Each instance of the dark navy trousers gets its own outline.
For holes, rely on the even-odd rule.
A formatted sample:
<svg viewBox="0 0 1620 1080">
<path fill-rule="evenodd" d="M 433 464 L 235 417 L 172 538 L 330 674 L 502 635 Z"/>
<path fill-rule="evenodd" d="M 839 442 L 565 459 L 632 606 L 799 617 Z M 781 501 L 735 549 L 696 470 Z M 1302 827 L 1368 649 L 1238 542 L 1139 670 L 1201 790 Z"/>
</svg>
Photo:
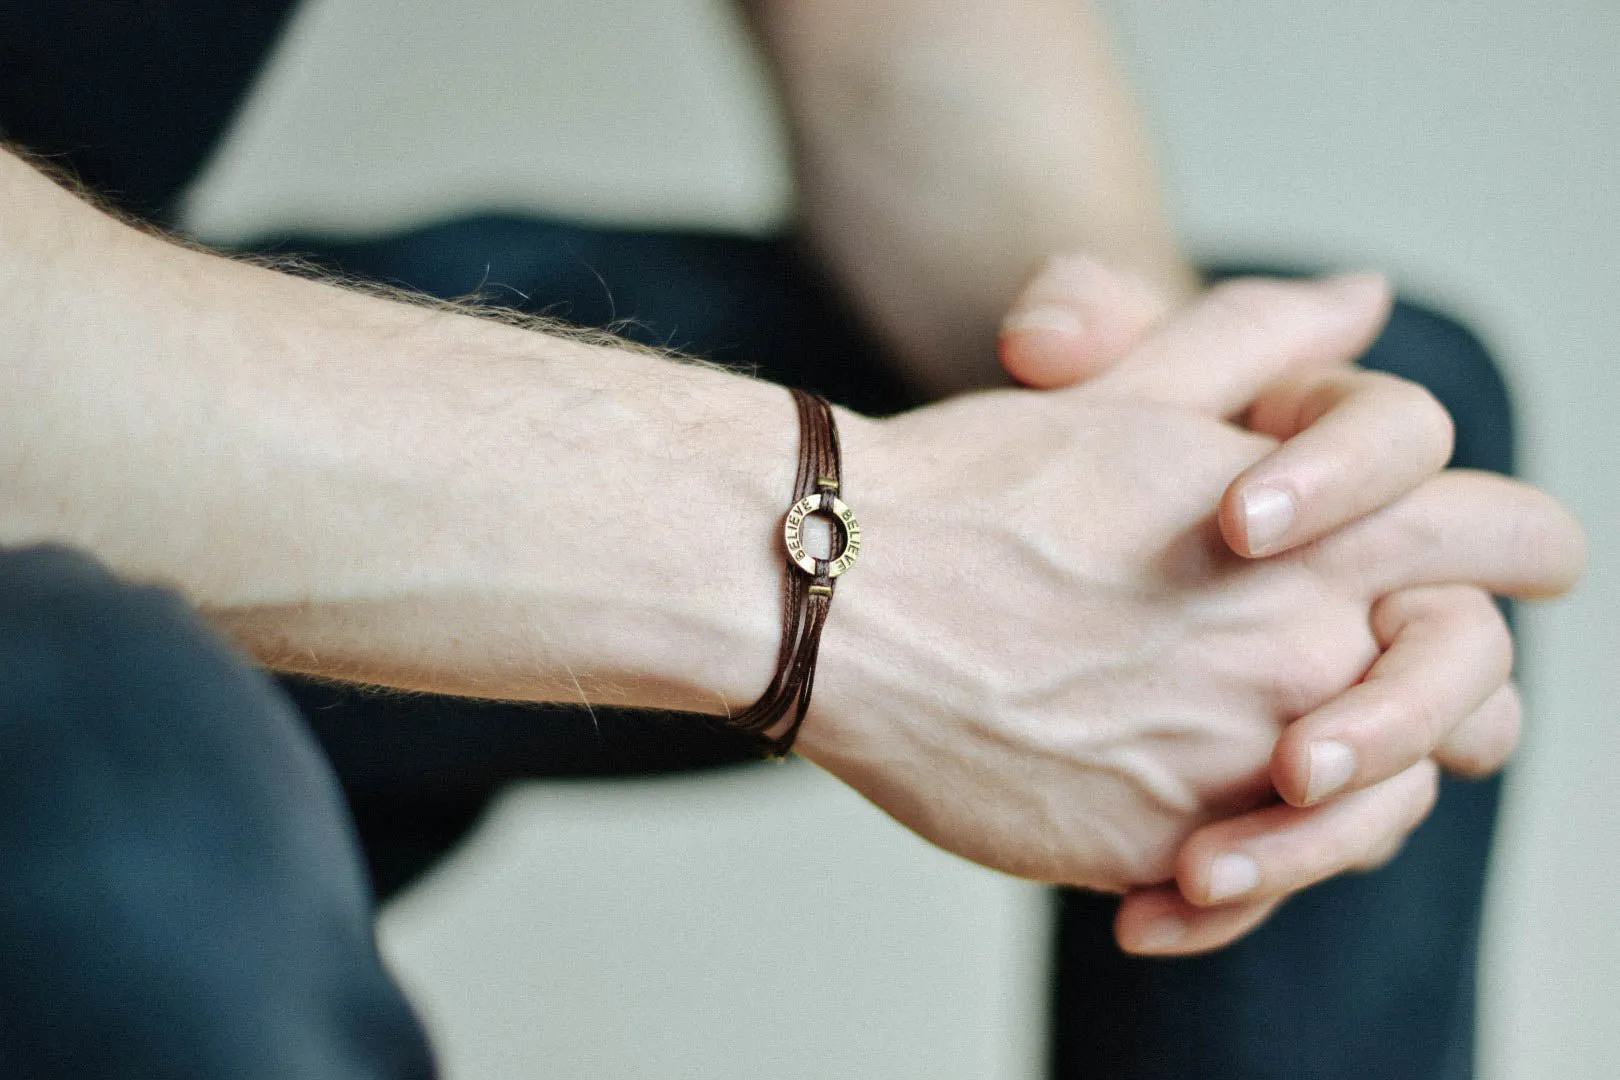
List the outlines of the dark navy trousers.
<svg viewBox="0 0 1620 1080">
<path fill-rule="evenodd" d="M 386 898 L 464 836 L 498 788 L 521 777 L 640 774 L 741 764 L 748 751 L 721 733 L 630 711 L 574 711 L 428 697 L 386 697 L 297 679 L 269 680 L 230 652 L 170 595 L 117 582 L 84 557 L 53 548 L 0 552 L 0 1077 L 418 1080 L 435 1074 L 421 1029 L 379 962 L 372 937 L 373 889 Z M 1124 957 L 1110 942 L 1113 899 L 1070 891 L 1057 895 L 1050 1059 L 1053 1077 L 1119 1080 L 1455 1080 L 1472 1075 L 1475 946 L 1498 784 L 1445 781 L 1437 810 L 1387 868 L 1310 889 L 1238 945 L 1206 957 L 1172 961 Z M 744 366 L 872 414 L 912 405 L 856 319 L 789 243 L 586 229 L 520 219 L 488 218 L 454 222 L 379 241 L 341 245 L 295 237 L 269 246 L 310 255 L 340 270 L 451 297 L 469 294 Z M 1404 302 L 1364 362 L 1427 384 L 1458 420 L 1457 465 L 1511 471 L 1512 421 L 1501 377 L 1476 338 L 1454 321 Z"/>
<path fill-rule="evenodd" d="M 311 732 L 283 693 L 212 635 L 172 593 L 119 583 L 89 559 L 61 548 L 34 548 L 0 555 L 0 1076 L 12 1080 L 427 1080 L 433 1073 L 423 1033 L 375 953 L 371 893 L 338 785 Z"/>
</svg>

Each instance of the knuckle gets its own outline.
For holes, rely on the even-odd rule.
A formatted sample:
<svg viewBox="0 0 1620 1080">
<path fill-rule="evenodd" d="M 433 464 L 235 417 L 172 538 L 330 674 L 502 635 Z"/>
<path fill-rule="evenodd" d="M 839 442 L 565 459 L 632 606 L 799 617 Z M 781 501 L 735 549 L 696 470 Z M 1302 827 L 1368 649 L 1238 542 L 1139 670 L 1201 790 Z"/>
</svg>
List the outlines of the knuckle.
<svg viewBox="0 0 1620 1080">
<path fill-rule="evenodd" d="M 1223 848 L 1222 832 L 1218 826 L 1207 826 L 1188 837 L 1174 858 L 1174 871 L 1176 879 L 1185 887 L 1196 886 L 1206 879 L 1209 866 Z"/>
<path fill-rule="evenodd" d="M 1393 576 L 1408 581 L 1421 580 L 1435 574 L 1454 561 L 1456 542 L 1448 533 L 1449 522 L 1425 506 L 1402 500 L 1370 515 L 1364 528 L 1346 530 L 1344 546 L 1354 554 L 1352 569 L 1366 580 L 1387 581 Z M 1392 567 L 1401 567 L 1402 573 L 1391 575 Z"/>
<path fill-rule="evenodd" d="M 1439 770 L 1432 761 L 1423 761 L 1418 767 L 1419 785 L 1413 813 L 1407 824 L 1407 832 L 1413 830 L 1426 819 L 1436 806 L 1440 793 Z"/>
<path fill-rule="evenodd" d="M 1426 588 L 1408 588 L 1377 598 L 1371 607 L 1370 623 L 1380 643 L 1387 647 L 1405 625 L 1426 613 L 1432 605 L 1431 589 Z"/>
<path fill-rule="evenodd" d="M 1430 444 L 1443 444 L 1449 456 L 1455 436 L 1455 421 L 1447 408 L 1429 388 L 1415 381 L 1385 372 L 1358 370 L 1357 375 L 1368 389 L 1375 392 L 1387 408 L 1400 414 L 1403 435 L 1416 436 Z"/>
<path fill-rule="evenodd" d="M 1522 735 L 1523 725 L 1523 705 L 1518 693 L 1510 687 L 1510 691 L 1502 706 L 1502 714 L 1499 741 L 1494 755 L 1486 764 L 1488 773 L 1501 768 L 1517 749 Z"/>
<path fill-rule="evenodd" d="M 1384 721 L 1387 730 L 1396 730 L 1408 726 L 1420 733 L 1425 747 L 1431 748 L 1439 744 L 1448 732 L 1453 720 L 1451 713 L 1440 700 L 1428 694 L 1407 694 L 1391 700 L 1386 708 Z"/>
<path fill-rule="evenodd" d="M 1416 383 L 1401 380 L 1411 400 L 1413 430 L 1422 433 L 1434 449 L 1434 467 L 1443 467 L 1451 458 L 1455 447 L 1456 429 L 1455 421 L 1450 412 L 1428 388 Z"/>
<path fill-rule="evenodd" d="M 1468 627 L 1482 636 L 1487 643 L 1506 646 L 1510 637 L 1504 618 L 1492 597 L 1485 589 L 1472 585 L 1450 585 L 1435 587 L 1440 592 L 1438 598 L 1444 609 L 1459 625 Z"/>
<path fill-rule="evenodd" d="M 1413 768 L 1415 788 L 1406 797 L 1402 815 L 1385 830 L 1372 832 L 1355 863 L 1355 867 L 1364 871 L 1378 869 L 1393 860 L 1401 851 L 1411 835 L 1433 811 L 1439 796 L 1439 772 L 1432 762 L 1426 761 Z"/>
<path fill-rule="evenodd" d="M 1497 670 L 1505 678 L 1511 673 L 1515 662 L 1516 646 L 1512 633 L 1501 611 L 1490 597 L 1482 591 L 1478 593 L 1487 610 L 1480 616 L 1487 621 L 1488 647 L 1492 649 Z"/>
<path fill-rule="evenodd" d="M 1300 427 L 1314 423 L 1338 404 L 1351 392 L 1355 373 L 1335 373 L 1306 384 L 1295 400 L 1296 414 L 1295 419 Z"/>
<path fill-rule="evenodd" d="M 1515 689 L 1509 683 L 1465 724 L 1454 746 L 1445 746 L 1444 764 L 1449 771 L 1468 778 L 1483 778 L 1499 770 L 1512 755 L 1520 740 L 1523 720 L 1522 704 Z"/>
<path fill-rule="evenodd" d="M 1465 620 L 1471 625 L 1486 627 L 1494 627 L 1502 624 L 1500 614 L 1488 593 L 1479 587 L 1468 585 L 1452 585 L 1436 587 L 1439 600 L 1460 619 Z"/>
<path fill-rule="evenodd" d="M 1312 711 L 1333 698 L 1354 682 L 1366 663 L 1349 661 L 1343 656 L 1329 655 L 1325 649 L 1303 652 L 1296 658 L 1291 677 L 1296 701 L 1289 703 L 1299 705 L 1301 713 Z"/>
<path fill-rule="evenodd" d="M 1329 834 L 1319 837 L 1308 851 L 1303 852 L 1295 867 L 1294 883 L 1296 888 L 1307 887 L 1346 872 L 1360 869 L 1373 855 L 1373 849 L 1387 844 L 1391 838 L 1385 834 L 1352 831 L 1342 826 Z"/>
<path fill-rule="evenodd" d="M 1175 880 L 1184 897 L 1194 904 L 1204 904 L 1210 896 L 1214 863 L 1221 854 L 1241 849 L 1240 838 L 1229 831 L 1215 827 L 1202 830 L 1189 839 L 1175 859 Z"/>
<path fill-rule="evenodd" d="M 1365 630 L 1348 632 L 1334 628 L 1332 633 L 1305 633 L 1297 635 L 1289 644 L 1279 666 L 1282 673 L 1276 687 L 1278 705 L 1286 715 L 1301 716 L 1311 712 L 1338 695 L 1361 678 L 1376 657 L 1376 644 Z"/>
<path fill-rule="evenodd" d="M 1406 837 L 1402 836 L 1382 840 L 1372 846 L 1352 868 L 1362 872 L 1376 871 L 1391 862 L 1404 849 Z"/>
<path fill-rule="evenodd" d="M 1378 598 L 1372 605 L 1371 620 L 1380 642 L 1389 643 L 1406 627 L 1416 622 L 1431 622 L 1443 625 L 1453 633 L 1488 627 L 1501 621 L 1493 602 L 1484 590 L 1472 585 L 1447 584 L 1408 587 Z"/>
<path fill-rule="evenodd" d="M 1528 576 L 1544 579 L 1556 590 L 1568 588 L 1579 575 L 1586 562 L 1585 540 L 1580 529 L 1565 512 L 1548 498 L 1542 497 L 1532 511 L 1515 516 L 1512 531 L 1512 557 Z"/>
<path fill-rule="evenodd" d="M 1380 748 L 1391 766 L 1384 775 L 1390 775 L 1416 763 L 1444 741 L 1454 724 L 1455 718 L 1445 702 L 1434 695 L 1395 677 L 1373 678 L 1362 684 L 1369 688 L 1369 695 L 1363 699 L 1359 717 L 1347 734 L 1359 745 Z"/>
</svg>

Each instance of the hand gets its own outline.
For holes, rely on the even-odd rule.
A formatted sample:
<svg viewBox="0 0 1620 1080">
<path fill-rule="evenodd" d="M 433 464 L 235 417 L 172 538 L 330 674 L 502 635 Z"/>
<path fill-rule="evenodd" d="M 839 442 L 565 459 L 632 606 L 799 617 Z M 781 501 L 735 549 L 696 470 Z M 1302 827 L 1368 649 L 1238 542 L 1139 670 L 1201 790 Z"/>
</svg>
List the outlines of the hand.
<svg viewBox="0 0 1620 1080">
<path fill-rule="evenodd" d="M 1282 730 L 1361 679 L 1380 652 L 1373 612 L 1379 598 L 1399 590 L 1476 579 L 1505 594 L 1550 594 L 1571 584 L 1581 562 L 1579 530 L 1550 499 L 1510 479 L 1455 473 L 1306 548 L 1262 561 L 1242 560 L 1223 543 L 1213 515 L 1231 479 L 1262 460 L 1276 443 L 1172 404 L 1188 387 L 1160 379 L 1164 364 L 1200 373 L 1198 400 L 1214 408 L 1251 399 L 1282 369 L 1314 356 L 1348 357 L 1360 351 L 1383 316 L 1326 285 L 1291 285 L 1261 298 L 1269 314 L 1282 296 L 1315 306 L 1315 318 L 1271 321 L 1267 335 L 1212 332 L 1231 317 L 1227 301 L 1206 299 L 1151 339 L 1156 367 L 1124 363 L 1089 386 L 1053 392 L 997 391 L 846 429 L 846 484 L 869 538 L 859 570 L 845 579 L 824 641 L 816 699 L 799 748 L 921 835 L 973 860 L 1028 878 L 1119 891 L 1161 883 L 1175 876 L 1177 852 L 1200 826 L 1264 804 L 1273 788 L 1267 761 Z M 1420 764 L 1383 789 L 1399 813 L 1421 818 L 1433 779 Z M 1298 812 L 1317 830 L 1335 830 L 1337 804 Z M 1146 946 L 1128 919 L 1120 925 L 1127 945 Z M 1269 364 L 1252 362 L 1263 342 Z"/>
<path fill-rule="evenodd" d="M 1286 443 L 1232 483 L 1222 503 L 1220 523 L 1234 551 L 1247 557 L 1270 554 L 1296 547 L 1405 494 L 1446 466 L 1453 447 L 1452 419 L 1425 388 L 1408 380 L 1352 366 L 1387 320 L 1391 299 L 1386 281 L 1375 275 L 1349 275 L 1329 282 L 1351 308 L 1366 314 L 1365 336 L 1347 357 L 1331 334 L 1313 343 L 1309 320 L 1320 317 L 1320 303 L 1287 282 L 1245 278 L 1219 285 L 1207 295 L 1208 317 L 1187 325 L 1187 332 L 1215 337 L 1205 342 L 1150 336 L 1168 318 L 1169 304 L 1144 282 L 1085 256 L 1049 259 L 1004 320 L 999 349 L 1005 370 L 1024 385 L 1049 389 L 1080 384 L 1128 358 L 1135 379 L 1153 384 L 1166 399 L 1217 415 L 1242 418 L 1245 427 Z M 1273 377 L 1251 401 L 1231 396 L 1227 373 L 1216 371 L 1200 350 L 1207 344 L 1214 354 L 1229 355 L 1257 382 L 1265 372 Z M 1278 354 L 1280 343 L 1301 342 L 1293 355 Z"/>
<path fill-rule="evenodd" d="M 1279 790 L 1297 804 L 1313 803 L 1333 792 L 1310 789 L 1311 745 L 1319 741 L 1340 742 L 1351 754 L 1329 748 L 1323 762 L 1379 761 L 1366 777 L 1341 777 L 1348 792 L 1402 772 L 1427 747 L 1438 764 L 1471 776 L 1498 769 L 1517 741 L 1519 696 L 1504 674 L 1511 664 L 1511 639 L 1484 592 L 1466 586 L 1399 593 L 1381 602 L 1375 626 L 1384 645 L 1395 645 L 1364 682 L 1307 721 L 1291 726 L 1274 752 L 1273 773 Z M 1425 390 L 1404 380 L 1339 364 L 1318 364 L 1289 373 L 1267 389 L 1248 411 L 1249 425 L 1288 442 L 1234 482 L 1223 501 L 1222 526 L 1234 550 L 1247 556 L 1288 549 L 1401 494 L 1444 465 L 1451 448 L 1451 420 Z M 1183 895 L 1156 889 L 1147 902 L 1127 904 L 1121 923 L 1127 937 L 1142 939 L 1149 923 L 1168 920 L 1189 929 L 1181 948 L 1220 945 L 1259 922 L 1282 895 L 1350 866 L 1376 864 L 1391 856 L 1422 817 L 1405 813 L 1415 783 L 1432 790 L 1432 769 L 1409 770 L 1405 782 L 1348 799 L 1316 820 L 1281 807 L 1209 827 L 1195 836 L 1179 859 Z M 1025 291 L 1005 322 L 1000 351 L 1008 372 L 1033 385 L 1062 386 L 1088 378 L 1118 361 L 1165 316 L 1166 307 L 1146 286 L 1090 258 L 1053 258 Z M 1216 859 L 1233 851 L 1255 858 L 1269 900 L 1222 908 L 1198 908 L 1210 902 Z M 1279 498 L 1255 497 L 1256 488 L 1284 493 L 1294 522 L 1260 543 L 1241 510 L 1247 505 L 1276 506 Z M 1414 728 L 1405 709 L 1389 707 L 1404 694 L 1420 690 L 1435 707 L 1429 729 Z M 1271 284 L 1247 281 L 1217 291 L 1221 303 L 1238 314 Z M 1360 278 L 1341 283 L 1370 306 L 1388 308 L 1387 290 L 1378 279 Z M 1272 317 L 1313 317 L 1284 287 Z M 1502 671 L 1504 680 L 1466 717 L 1446 700 L 1475 701 Z M 1164 371 L 1167 382 L 1197 374 Z"/>
<path fill-rule="evenodd" d="M 12 254 L 37 303 L 4 307 L 8 422 L 0 425 L 3 542 L 53 541 L 88 549 L 128 578 L 173 583 L 266 666 L 436 693 L 717 711 L 754 700 L 775 659 L 782 569 L 773 520 L 793 472 L 793 412 L 780 389 L 701 366 L 391 302 L 173 246 L 105 218 L 2 153 L 0 219 L 17 225 Z M 1458 514 L 1425 489 L 1339 535 L 1283 557 L 1246 565 L 1222 545 L 1210 516 L 1226 480 L 1261 457 L 1272 442 L 1163 404 L 1121 364 L 1110 391 L 1001 392 L 878 423 L 846 417 L 847 486 L 870 529 L 865 563 L 842 587 L 822 654 L 821 683 L 802 747 L 942 845 L 1033 876 L 1119 887 L 1167 878 L 1178 842 L 1201 823 L 1266 797 L 1265 755 L 1281 726 L 1343 688 L 1373 659 L 1369 599 L 1409 584 L 1476 579 L 1509 591 L 1560 588 L 1574 572 L 1579 534 L 1542 498 L 1500 479 L 1458 478 L 1471 502 Z M 1323 333 L 1347 356 L 1368 319 L 1339 312 L 1272 358 L 1324 351 Z M 1242 381 L 1253 342 L 1211 367 Z M 722 527 L 669 528 L 695 510 Z M 1258 385 L 1228 387 L 1233 401 L 1254 397 Z"/>
</svg>

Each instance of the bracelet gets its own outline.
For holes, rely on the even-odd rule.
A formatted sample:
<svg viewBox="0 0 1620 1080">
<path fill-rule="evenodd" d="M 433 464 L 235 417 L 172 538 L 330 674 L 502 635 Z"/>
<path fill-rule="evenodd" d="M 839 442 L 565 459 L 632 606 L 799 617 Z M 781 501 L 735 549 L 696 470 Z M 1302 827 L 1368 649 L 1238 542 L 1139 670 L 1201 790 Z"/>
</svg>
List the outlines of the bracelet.
<svg viewBox="0 0 1620 1080">
<path fill-rule="evenodd" d="M 783 628 L 775 674 L 763 695 L 748 709 L 724 721 L 727 728 L 751 736 L 766 757 L 782 757 L 789 751 L 809 708 L 820 639 L 838 577 L 855 564 L 861 549 L 861 529 L 851 509 L 840 499 L 841 455 L 833 409 L 824 398 L 793 388 L 801 438 L 794 501 L 784 520 L 783 535 L 788 561 L 785 579 Z M 835 522 L 833 546 L 827 559 L 818 558 L 804 549 L 803 526 L 806 518 L 818 512 Z"/>
</svg>

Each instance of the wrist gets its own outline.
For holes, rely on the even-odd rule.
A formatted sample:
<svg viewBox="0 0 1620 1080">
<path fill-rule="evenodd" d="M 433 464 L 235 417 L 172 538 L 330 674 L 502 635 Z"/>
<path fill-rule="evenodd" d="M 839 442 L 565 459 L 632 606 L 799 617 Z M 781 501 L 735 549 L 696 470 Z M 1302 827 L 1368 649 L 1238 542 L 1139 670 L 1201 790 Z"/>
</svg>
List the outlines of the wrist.
<svg viewBox="0 0 1620 1080">
<path fill-rule="evenodd" d="M 856 771 L 856 756 L 866 756 L 871 747 L 870 723 L 888 717 L 912 687 L 895 687 L 887 674 L 893 666 L 894 636 L 903 632 L 902 620 L 891 618 L 887 607 L 899 579 L 911 568 L 929 561 L 927 553 L 906 550 L 899 537 L 914 524 L 915 505 L 908 507 L 901 489 L 908 470 L 916 467 L 916 456 L 897 440 L 898 427 L 892 420 L 867 418 L 837 410 L 844 473 L 839 494 L 862 523 L 861 560 L 841 577 L 822 632 L 815 685 L 808 713 L 793 747 L 800 755 L 845 777 Z M 781 549 L 780 529 L 774 543 Z"/>
<path fill-rule="evenodd" d="M 549 602 L 550 619 L 566 629 L 565 658 L 572 671 L 601 673 L 583 688 L 592 701 L 723 715 L 739 712 L 761 695 L 771 679 L 781 632 L 785 559 L 780 526 L 791 497 L 799 432 L 790 395 L 779 386 L 658 359 L 643 373 L 652 381 L 667 381 L 664 392 L 634 396 L 651 408 L 620 402 L 627 415 L 616 436 L 613 467 L 621 475 L 615 490 L 580 510 L 576 545 L 563 560 L 580 565 L 579 593 Z"/>
<path fill-rule="evenodd" d="M 0 183 L 24 191 L 8 205 L 4 272 L 34 285 L 30 302 L 7 305 L 7 341 L 20 347 L 0 373 L 11 408 L 0 428 L 0 543 L 63 542 L 92 552 L 125 576 L 176 586 L 267 666 L 408 688 L 478 695 L 731 712 L 748 706 L 769 684 L 782 617 L 782 516 L 790 499 L 799 432 L 786 390 L 698 365 L 355 293 L 172 245 L 107 218 L 10 158 Z M 846 413 L 839 420 L 854 450 L 870 422 Z"/>
<path fill-rule="evenodd" d="M 171 245 L 108 220 L 64 195 L 75 211 L 108 223 L 108 233 L 60 252 L 37 294 L 33 334 L 7 334 L 26 348 L 0 372 L 11 408 L 0 431 L 0 543 L 63 542 L 90 551 L 125 576 L 175 586 L 261 661 L 272 667 L 422 690 L 538 700 L 584 700 L 717 711 L 759 692 L 769 678 L 781 577 L 774 532 L 791 483 L 797 429 L 785 390 L 696 365 L 368 296 Z"/>
<path fill-rule="evenodd" d="M 684 683 L 703 688 L 708 697 L 690 709 L 735 717 L 756 703 L 773 679 L 782 642 L 786 584 L 800 571 L 790 565 L 784 543 L 783 518 L 794 499 L 793 475 L 803 436 L 786 389 L 751 382 L 751 391 L 765 390 L 770 408 L 750 410 L 749 416 L 766 416 L 771 429 L 764 439 L 733 447 L 720 458 L 734 465 L 721 471 L 717 491 L 742 490 L 745 499 L 715 499 L 714 510 L 733 505 L 721 527 L 732 535 L 705 553 L 716 560 L 669 593 L 668 603 L 689 614 L 652 645 L 675 652 L 664 660 L 684 672 Z M 843 457 L 841 496 L 851 500 L 858 516 L 862 497 L 872 487 L 873 471 L 868 462 L 881 440 L 884 424 L 841 409 L 833 410 Z M 830 606 L 829 621 L 837 623 L 845 591 L 861 572 L 859 564 L 838 579 L 838 591 Z M 774 457 L 770 469 L 758 468 L 760 448 Z M 744 464 L 741 485 L 723 479 Z M 819 676 L 812 706 L 822 699 Z M 837 649 L 849 647 L 847 635 Z"/>
</svg>

